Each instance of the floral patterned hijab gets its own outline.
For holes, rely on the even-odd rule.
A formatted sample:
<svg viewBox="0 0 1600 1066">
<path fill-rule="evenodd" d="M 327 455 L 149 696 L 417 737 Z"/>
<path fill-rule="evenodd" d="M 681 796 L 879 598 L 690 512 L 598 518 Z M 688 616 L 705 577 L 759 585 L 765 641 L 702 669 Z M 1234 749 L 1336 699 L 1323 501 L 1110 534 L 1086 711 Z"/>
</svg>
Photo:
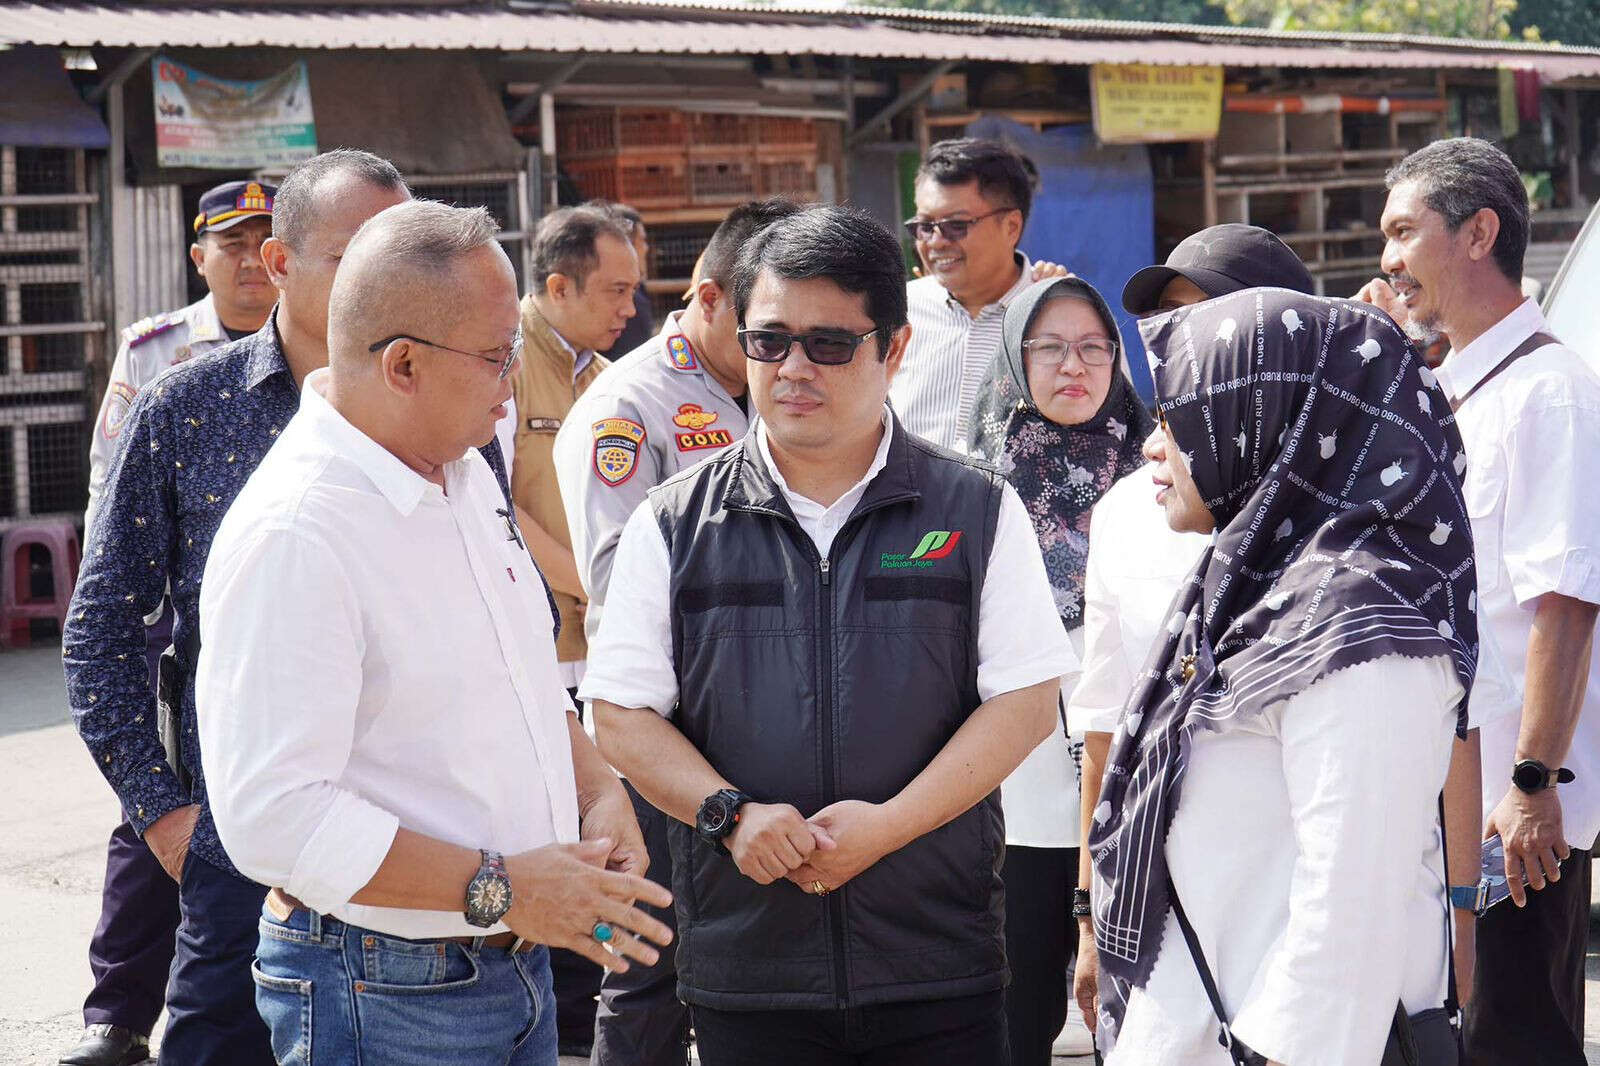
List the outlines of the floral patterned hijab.
<svg viewBox="0 0 1600 1066">
<path fill-rule="evenodd" d="M 1135 393 L 1120 356 L 1104 401 L 1091 419 L 1076 425 L 1060 425 L 1042 414 L 1032 398 L 1024 365 L 1023 342 L 1037 316 L 1052 299 L 1079 299 L 1094 307 L 1121 353 L 1121 337 L 1110 307 L 1094 287 L 1077 278 L 1057 278 L 1036 283 L 1017 296 L 1006 309 L 1001 347 L 981 388 L 973 419 L 968 452 L 995 464 L 1016 489 L 1033 522 L 1060 617 L 1068 632 L 1083 624 L 1083 595 L 1091 509 L 1117 480 L 1145 464 L 1139 448 L 1155 424 Z"/>
</svg>

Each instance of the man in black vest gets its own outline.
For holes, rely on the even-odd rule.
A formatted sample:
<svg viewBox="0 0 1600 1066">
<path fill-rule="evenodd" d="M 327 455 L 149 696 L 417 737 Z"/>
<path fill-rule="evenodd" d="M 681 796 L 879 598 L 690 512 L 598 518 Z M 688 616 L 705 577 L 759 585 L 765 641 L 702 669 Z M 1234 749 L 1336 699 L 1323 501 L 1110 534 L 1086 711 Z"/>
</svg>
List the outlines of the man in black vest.
<svg viewBox="0 0 1600 1066">
<path fill-rule="evenodd" d="M 903 431 L 885 401 L 908 340 L 904 267 L 898 242 L 870 217 L 850 209 L 819 206 L 773 224 L 747 246 L 732 283 L 758 421 L 744 441 L 655 488 L 624 528 L 582 697 L 595 701 L 600 748 L 648 800 L 671 816 L 680 996 L 691 1005 L 702 1063 L 1002 1063 L 1007 1059 L 1002 992 L 1006 977 L 999 784 L 1052 729 L 1060 676 L 1078 670 L 1052 602 L 1038 543 L 1016 493 L 995 474 Z"/>
</svg>

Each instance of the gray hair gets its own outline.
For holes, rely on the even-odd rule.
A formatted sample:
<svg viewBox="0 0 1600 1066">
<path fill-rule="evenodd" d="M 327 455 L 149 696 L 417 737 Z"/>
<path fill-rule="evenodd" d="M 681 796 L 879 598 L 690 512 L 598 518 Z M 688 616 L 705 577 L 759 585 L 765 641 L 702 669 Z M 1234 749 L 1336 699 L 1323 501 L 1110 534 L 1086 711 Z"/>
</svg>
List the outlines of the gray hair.
<svg viewBox="0 0 1600 1066">
<path fill-rule="evenodd" d="M 534 292 L 542 292 L 549 277 L 556 273 L 571 278 L 581 291 L 587 278 L 598 265 L 598 240 L 603 235 L 611 235 L 626 245 L 631 244 L 631 234 L 618 217 L 605 209 L 587 204 L 582 206 L 561 208 L 544 217 L 538 225 L 532 248 L 532 284 Z"/>
<path fill-rule="evenodd" d="M 459 260 L 483 247 L 499 248 L 496 239 L 500 226 L 483 207 L 455 207 L 436 201 L 421 199 L 400 202 L 367 219 L 352 237 L 336 275 L 329 300 L 330 360 L 340 359 L 341 339 L 358 344 L 378 339 L 366 335 L 379 328 L 390 331 L 432 329 L 471 313 L 472 297 L 454 277 Z M 347 354 L 362 357 L 365 353 L 354 349 Z"/>
<path fill-rule="evenodd" d="M 1478 211 L 1487 207 L 1497 215 L 1500 229 L 1491 255 L 1503 275 L 1515 283 L 1521 280 L 1530 231 L 1528 197 L 1518 169 L 1504 151 L 1485 139 L 1461 137 L 1435 141 L 1404 158 L 1385 175 L 1386 188 L 1392 189 L 1404 182 L 1417 181 L 1426 206 L 1443 217 L 1452 233 Z"/>
<path fill-rule="evenodd" d="M 318 210 L 316 188 L 324 179 L 335 174 L 347 174 L 369 185 L 385 190 L 410 191 L 398 170 L 387 160 L 362 150 L 341 148 L 319 154 L 296 165 L 278 185 L 272 211 L 272 234 L 292 250 L 300 251 L 306 234 L 317 224 Z"/>
</svg>

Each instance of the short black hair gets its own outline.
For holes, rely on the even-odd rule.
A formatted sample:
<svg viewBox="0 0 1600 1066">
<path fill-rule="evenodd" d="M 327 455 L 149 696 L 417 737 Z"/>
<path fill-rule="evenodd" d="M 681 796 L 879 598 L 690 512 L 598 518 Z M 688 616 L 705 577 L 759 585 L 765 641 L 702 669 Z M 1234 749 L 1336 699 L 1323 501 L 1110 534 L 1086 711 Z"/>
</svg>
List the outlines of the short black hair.
<svg viewBox="0 0 1600 1066">
<path fill-rule="evenodd" d="M 558 208 L 540 220 L 536 230 L 532 250 L 532 283 L 536 292 L 543 291 L 549 276 L 558 273 L 572 279 L 581 291 L 588 276 L 598 265 L 598 239 L 607 234 L 631 246 L 630 235 L 621 222 L 607 210 L 592 205 Z"/>
<path fill-rule="evenodd" d="M 733 209 L 716 228 L 701 256 L 699 277 L 703 280 L 712 280 L 726 290 L 729 286 L 741 253 L 752 237 L 773 223 L 801 211 L 800 205 L 785 197 L 774 197 L 762 200 L 747 202 Z"/>
<path fill-rule="evenodd" d="M 272 219 L 272 235 L 296 252 L 302 248 L 305 235 L 317 222 L 316 188 L 324 178 L 336 173 L 347 173 L 378 189 L 410 191 L 401 175 L 391 162 L 364 150 L 340 148 L 316 155 L 294 166 L 278 185 L 273 204 Z"/>
<path fill-rule="evenodd" d="M 917 182 L 927 177 L 942 185 L 962 185 L 976 180 L 980 194 L 997 207 L 1016 207 L 1026 223 L 1038 181 L 1037 169 L 1029 158 L 1003 142 L 991 139 L 961 138 L 940 141 L 929 148 L 916 175 Z"/>
<path fill-rule="evenodd" d="M 880 361 L 887 357 L 890 339 L 907 321 L 906 266 L 898 239 L 871 216 L 856 208 L 841 206 L 813 206 L 782 217 L 747 241 L 733 274 L 733 297 L 739 323 L 743 327 L 755 284 L 763 270 L 783 280 L 828 279 L 846 292 L 866 296 L 866 309 L 876 328 Z"/>
<path fill-rule="evenodd" d="M 1404 158 L 1385 175 L 1385 184 L 1390 190 L 1407 181 L 1418 181 L 1425 205 L 1443 217 L 1452 233 L 1483 207 L 1494 211 L 1500 226 L 1492 257 L 1504 276 L 1514 282 L 1521 282 L 1530 230 L 1528 198 L 1519 170 L 1503 150 L 1485 139 L 1461 137 L 1435 141 Z"/>
<path fill-rule="evenodd" d="M 643 225 L 643 217 L 637 209 L 627 204 L 609 200 L 596 198 L 585 202 L 582 206 L 593 207 L 604 211 L 620 221 L 631 237 L 637 228 Z"/>
</svg>

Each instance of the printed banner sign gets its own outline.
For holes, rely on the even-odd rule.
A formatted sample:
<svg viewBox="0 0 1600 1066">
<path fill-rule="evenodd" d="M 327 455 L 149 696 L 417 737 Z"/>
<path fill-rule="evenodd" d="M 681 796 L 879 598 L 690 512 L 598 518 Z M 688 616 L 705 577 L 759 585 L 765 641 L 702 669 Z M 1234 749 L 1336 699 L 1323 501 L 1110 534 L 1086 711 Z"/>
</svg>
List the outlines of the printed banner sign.
<svg viewBox="0 0 1600 1066">
<path fill-rule="evenodd" d="M 271 78 L 257 81 L 236 81 L 217 78 L 162 56 L 151 61 L 158 163 L 163 166 L 242 170 L 289 166 L 317 154 L 314 119 L 306 63 L 298 61 Z"/>
<path fill-rule="evenodd" d="M 1221 112 L 1223 73 L 1221 66 L 1173 66 L 1142 64 L 1094 64 L 1091 74 L 1091 96 L 1094 127 L 1099 140 L 1106 143 L 1133 143 L 1206 140 L 1217 137 Z"/>
</svg>

